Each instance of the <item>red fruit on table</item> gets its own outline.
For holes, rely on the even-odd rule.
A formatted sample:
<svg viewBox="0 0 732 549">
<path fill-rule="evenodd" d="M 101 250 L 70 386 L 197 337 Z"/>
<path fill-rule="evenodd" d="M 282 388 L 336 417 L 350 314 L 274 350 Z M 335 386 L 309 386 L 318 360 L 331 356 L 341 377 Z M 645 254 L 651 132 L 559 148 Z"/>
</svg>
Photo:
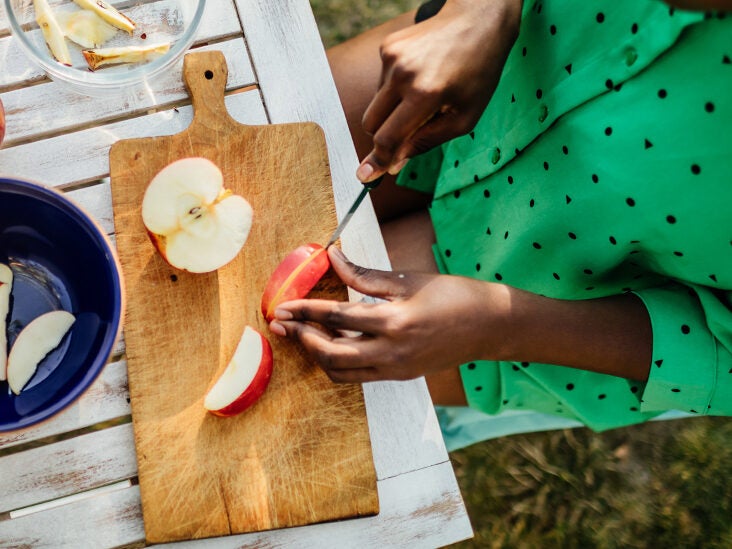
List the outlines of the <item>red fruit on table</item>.
<svg viewBox="0 0 732 549">
<path fill-rule="evenodd" d="M 267 321 L 273 320 L 276 307 L 281 303 L 290 300 L 304 298 L 324 275 L 330 267 L 330 261 L 326 249 L 315 242 L 298 247 L 284 258 L 271 275 L 265 287 L 262 298 L 261 305 L 262 313 Z"/>
</svg>

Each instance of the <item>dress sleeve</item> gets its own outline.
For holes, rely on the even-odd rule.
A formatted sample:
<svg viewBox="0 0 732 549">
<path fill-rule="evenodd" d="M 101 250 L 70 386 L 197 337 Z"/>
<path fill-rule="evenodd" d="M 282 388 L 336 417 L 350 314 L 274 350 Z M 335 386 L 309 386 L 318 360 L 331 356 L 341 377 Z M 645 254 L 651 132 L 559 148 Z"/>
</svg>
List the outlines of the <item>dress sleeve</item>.
<svg viewBox="0 0 732 549">
<path fill-rule="evenodd" d="M 643 290 L 635 292 L 644 303 L 649 313 L 653 332 L 653 352 L 648 381 L 642 396 L 641 412 L 657 412 L 669 410 L 677 410 L 704 415 L 732 415 L 732 291 L 716 291 L 703 286 L 673 283 L 662 287 Z"/>
</svg>

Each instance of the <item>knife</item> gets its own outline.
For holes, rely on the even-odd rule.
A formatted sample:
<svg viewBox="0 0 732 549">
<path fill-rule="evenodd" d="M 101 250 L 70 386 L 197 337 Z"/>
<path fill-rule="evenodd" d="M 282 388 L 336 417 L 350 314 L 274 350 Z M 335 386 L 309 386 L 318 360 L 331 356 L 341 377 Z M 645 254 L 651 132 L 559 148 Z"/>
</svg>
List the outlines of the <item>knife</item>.
<svg viewBox="0 0 732 549">
<path fill-rule="evenodd" d="M 363 184 L 363 188 L 344 217 L 341 221 L 325 247 L 326 248 L 335 243 L 358 208 L 370 190 L 378 186 L 381 182 L 384 176 L 383 175 L 372 181 Z"/>
</svg>

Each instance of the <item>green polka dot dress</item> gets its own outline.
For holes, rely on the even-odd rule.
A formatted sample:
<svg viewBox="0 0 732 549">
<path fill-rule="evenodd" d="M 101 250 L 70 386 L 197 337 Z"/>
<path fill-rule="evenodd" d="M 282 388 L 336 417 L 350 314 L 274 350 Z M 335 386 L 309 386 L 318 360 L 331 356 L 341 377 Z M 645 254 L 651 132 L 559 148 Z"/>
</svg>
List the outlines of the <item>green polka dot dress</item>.
<svg viewBox="0 0 732 549">
<path fill-rule="evenodd" d="M 411 161 L 400 174 L 398 183 L 434 194 L 430 210 L 436 234 L 435 256 L 442 272 L 502 283 L 554 298 L 580 300 L 633 292 L 646 304 L 653 326 L 653 357 L 647 384 L 562 366 L 533 363 L 476 361 L 460 367 L 469 405 L 492 415 L 508 410 L 532 410 L 578 420 L 596 431 L 641 422 L 670 409 L 697 414 L 732 415 L 732 15 L 679 11 L 655 0 L 623 0 L 581 2 L 525 2 L 521 30 L 495 94 L 474 131 Z"/>
</svg>

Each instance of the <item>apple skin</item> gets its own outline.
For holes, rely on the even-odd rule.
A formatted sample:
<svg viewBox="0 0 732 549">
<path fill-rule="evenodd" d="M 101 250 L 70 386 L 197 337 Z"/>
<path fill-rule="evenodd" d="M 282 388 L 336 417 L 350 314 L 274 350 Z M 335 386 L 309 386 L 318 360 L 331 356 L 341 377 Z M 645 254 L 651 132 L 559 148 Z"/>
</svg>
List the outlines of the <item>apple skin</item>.
<svg viewBox="0 0 732 549">
<path fill-rule="evenodd" d="M 273 369 L 273 355 L 271 347 L 268 340 L 261 334 L 252 328 L 248 326 L 245 331 L 250 330 L 256 334 L 260 339 L 261 343 L 261 357 L 259 360 L 256 373 L 251 381 L 241 393 L 233 400 L 228 404 L 220 408 L 214 409 L 208 406 L 208 395 L 204 402 L 204 406 L 208 412 L 221 417 L 230 417 L 242 413 L 253 405 L 265 392 L 269 384 Z M 244 335 L 239 345 L 246 344 L 251 345 L 251 339 L 244 342 Z M 235 355 L 240 352 L 240 348 L 236 348 Z M 225 371 L 216 383 L 228 372 Z M 229 364 L 227 371 L 231 366 Z"/>
<path fill-rule="evenodd" d="M 265 286 L 261 302 L 261 310 L 263 315 L 268 322 L 274 319 L 274 311 L 279 304 L 288 301 L 305 297 L 325 274 L 330 269 L 330 260 L 325 248 L 317 243 L 311 243 L 300 246 L 286 256 L 273 272 Z"/>
<path fill-rule="evenodd" d="M 0 102 L 0 143 L 1 145 L 4 138 L 6 125 L 5 120 L 4 108 L 1 99 Z"/>
</svg>

